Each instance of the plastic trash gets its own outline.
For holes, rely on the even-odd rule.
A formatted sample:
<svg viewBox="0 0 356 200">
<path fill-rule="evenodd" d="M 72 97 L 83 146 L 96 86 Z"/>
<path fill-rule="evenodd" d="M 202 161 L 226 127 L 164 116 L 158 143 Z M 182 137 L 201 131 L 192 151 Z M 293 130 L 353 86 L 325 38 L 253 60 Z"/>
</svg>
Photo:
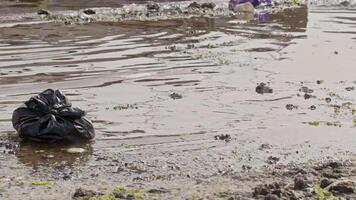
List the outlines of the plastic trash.
<svg viewBox="0 0 356 200">
<path fill-rule="evenodd" d="M 254 18 L 256 19 L 254 20 L 263 21 L 267 21 L 271 19 L 271 16 L 269 12 L 267 11 L 263 11 L 261 12 L 255 13 Z"/>
<path fill-rule="evenodd" d="M 85 116 L 85 112 L 78 108 L 74 108 L 62 92 L 58 90 L 48 89 L 38 95 L 30 98 L 24 105 L 16 109 L 13 113 L 12 119 L 13 127 L 17 130 L 19 137 L 25 139 L 37 142 L 52 143 L 62 141 L 69 141 L 88 140 L 94 138 L 95 134 L 94 128 L 92 124 Z"/>
<path fill-rule="evenodd" d="M 243 4 L 249 2 L 255 7 L 256 7 L 260 5 L 268 6 L 272 5 L 272 0 L 230 0 L 229 3 L 229 9 L 231 10 L 235 10 L 235 7 L 239 4 Z"/>
</svg>

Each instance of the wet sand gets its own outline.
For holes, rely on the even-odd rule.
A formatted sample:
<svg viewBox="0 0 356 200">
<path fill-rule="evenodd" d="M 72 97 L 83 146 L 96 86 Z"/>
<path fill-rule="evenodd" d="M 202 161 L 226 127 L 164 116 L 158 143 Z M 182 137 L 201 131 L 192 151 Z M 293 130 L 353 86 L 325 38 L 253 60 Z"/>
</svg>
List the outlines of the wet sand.
<svg viewBox="0 0 356 200">
<path fill-rule="evenodd" d="M 355 35 L 356 13 L 354 7 L 330 6 L 317 7 L 309 6 L 272 14 L 270 20 L 245 22 L 232 17 L 214 18 L 198 18 L 157 21 L 133 21 L 92 23 L 80 25 L 67 25 L 60 23 L 47 23 L 15 24 L 27 19 L 10 20 L 14 25 L 9 25 L 8 17 L 3 17 L 0 30 L 0 199 L 71 199 L 76 189 L 82 188 L 108 194 L 117 187 L 121 187 L 120 192 L 128 198 L 129 188 L 136 188 L 145 199 L 264 199 L 269 195 L 255 194 L 259 184 L 278 182 L 283 198 L 292 199 L 290 192 L 297 191 L 297 199 L 315 199 L 318 194 L 316 187 L 327 172 L 333 182 L 341 180 L 355 181 L 355 89 Z M 30 97 L 48 88 L 62 89 L 74 105 L 86 110 L 96 129 L 96 138 L 88 144 L 56 145 L 40 145 L 19 141 L 11 123 L 12 111 Z M 24 2 L 33 6 L 17 8 L 2 5 L 1 10 L 31 15 L 39 8 L 37 3 Z M 52 0 L 47 9 L 74 10 L 89 7 L 99 7 L 96 2 L 58 7 Z M 308 186 L 299 190 L 294 188 L 295 178 L 300 175 L 308 176 Z M 257 94 L 255 88 L 262 81 L 273 89 L 273 93 Z M 86 153 L 70 154 L 65 151 L 70 147 L 86 148 Z M 337 160 L 340 165 L 324 166 L 319 170 L 314 168 L 331 160 Z M 115 8 L 117 2 L 111 1 L 101 5 Z M 218 140 L 220 134 L 228 134 L 231 138 L 227 140 Z M 339 196 L 355 198 L 354 194 L 334 193 Z M 179 94 L 182 98 L 171 98 L 173 93 Z M 47 181 L 39 185 L 36 181 Z M 302 172 L 294 168 L 307 170 Z"/>
</svg>

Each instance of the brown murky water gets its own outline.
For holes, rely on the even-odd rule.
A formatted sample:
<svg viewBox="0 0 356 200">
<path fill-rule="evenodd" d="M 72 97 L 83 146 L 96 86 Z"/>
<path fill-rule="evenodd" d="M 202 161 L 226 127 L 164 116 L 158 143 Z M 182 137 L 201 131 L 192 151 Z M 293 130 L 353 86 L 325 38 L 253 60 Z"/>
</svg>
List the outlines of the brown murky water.
<svg viewBox="0 0 356 200">
<path fill-rule="evenodd" d="M 0 156 L 2 169 L 0 176 L 24 176 L 30 179 L 60 180 L 61 191 L 79 183 L 92 184 L 97 180 L 109 183 L 152 182 L 146 178 L 155 173 L 171 176 L 212 176 L 218 169 L 239 170 L 241 165 L 262 166 L 269 155 L 281 156 L 281 162 L 303 162 L 309 159 L 320 159 L 327 156 L 346 157 L 355 152 L 356 146 L 354 142 L 355 126 L 354 104 L 356 99 L 355 90 L 345 90 L 355 86 L 356 11 L 354 7 L 331 6 L 288 9 L 272 15 L 270 20 L 245 22 L 235 18 L 199 18 L 157 21 L 131 21 L 112 23 L 91 23 L 83 25 L 66 25 L 59 23 L 33 23 L 31 18 L 16 17 L 20 12 L 22 16 L 31 16 L 39 7 L 57 11 L 74 10 L 90 7 L 116 7 L 133 1 L 4 1 L 0 7 L 0 103 L 0 132 L 2 145 Z M 65 152 L 66 146 L 42 146 L 17 142 L 11 123 L 11 112 L 29 97 L 48 88 L 60 88 L 71 99 L 74 106 L 78 106 L 87 111 L 95 126 L 97 135 L 94 141 L 89 144 L 71 145 L 87 149 L 86 153 L 73 155 Z M 254 91 L 259 82 L 268 82 L 274 93 L 261 95 Z M 215 140 L 214 136 L 219 134 L 230 134 L 233 140 L 227 143 Z M 11 198 L 11 193 L 19 186 L 4 188 L 3 197 Z M 257 149 L 266 142 L 274 147 L 266 152 Z M 313 90 L 308 98 L 299 90 L 303 86 Z M 14 152 L 7 151 L 6 143 L 18 146 Z M 35 199 L 38 189 L 31 191 L 22 189 Z M 172 92 L 182 95 L 182 99 L 171 99 Z M 287 104 L 294 104 L 292 111 L 285 108 Z M 72 177 L 68 182 L 61 180 L 68 175 Z M 312 122 L 317 122 L 318 126 L 308 125 Z M 331 102 L 327 103 L 324 98 L 330 98 Z"/>
</svg>

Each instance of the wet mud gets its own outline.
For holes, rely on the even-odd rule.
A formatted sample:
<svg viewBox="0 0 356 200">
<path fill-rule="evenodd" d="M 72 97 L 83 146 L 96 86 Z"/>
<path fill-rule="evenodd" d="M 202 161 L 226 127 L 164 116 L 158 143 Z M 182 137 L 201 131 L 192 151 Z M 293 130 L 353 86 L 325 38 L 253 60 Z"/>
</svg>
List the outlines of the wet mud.
<svg viewBox="0 0 356 200">
<path fill-rule="evenodd" d="M 355 199 L 355 143 L 356 111 L 355 78 L 356 12 L 353 4 L 320 2 L 273 12 L 268 18 L 243 19 L 235 16 L 178 18 L 173 19 L 108 21 L 78 24 L 68 24 L 36 19 L 38 10 L 43 9 L 62 14 L 87 9 L 96 10 L 118 8 L 133 2 L 117 1 L 44 1 L 8 1 L 0 6 L 0 113 L 0 199 L 212 199 L 312 199 Z M 48 88 L 61 89 L 72 102 L 73 106 L 86 110 L 96 129 L 96 139 L 87 143 L 46 145 L 30 143 L 18 139 L 11 122 L 12 111 L 27 99 Z M 192 2 L 178 2 L 185 5 Z"/>
</svg>

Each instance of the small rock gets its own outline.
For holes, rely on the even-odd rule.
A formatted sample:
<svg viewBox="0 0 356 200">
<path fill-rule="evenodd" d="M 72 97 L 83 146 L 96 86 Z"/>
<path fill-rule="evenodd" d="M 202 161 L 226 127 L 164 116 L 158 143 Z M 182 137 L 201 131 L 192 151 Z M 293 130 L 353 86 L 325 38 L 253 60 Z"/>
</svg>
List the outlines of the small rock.
<svg viewBox="0 0 356 200">
<path fill-rule="evenodd" d="M 271 156 L 268 157 L 266 162 L 269 164 L 273 164 L 277 163 L 280 159 L 279 157 Z"/>
<path fill-rule="evenodd" d="M 316 82 L 317 84 L 321 84 L 325 81 L 321 80 L 317 80 Z"/>
<path fill-rule="evenodd" d="M 129 194 L 126 196 L 126 200 L 136 200 L 135 196 L 133 194 Z"/>
<path fill-rule="evenodd" d="M 173 93 L 169 95 L 172 99 L 182 99 L 183 97 L 183 96 L 177 93 Z"/>
<path fill-rule="evenodd" d="M 350 5 L 350 1 L 344 1 L 340 2 L 340 5 L 347 7 Z M 338 51 L 333 52 L 335 53 L 336 52 Z M 337 54 L 338 53 L 336 53 L 336 54 Z"/>
<path fill-rule="evenodd" d="M 219 135 L 216 135 L 214 136 L 215 140 L 224 140 L 225 142 L 229 142 L 231 140 L 231 136 L 228 134 L 223 134 Z"/>
<path fill-rule="evenodd" d="M 115 198 L 120 199 L 126 199 L 126 197 L 123 193 L 115 191 L 112 193 Z"/>
<path fill-rule="evenodd" d="M 350 91 L 355 90 L 355 87 L 353 86 L 351 87 L 346 87 L 345 90 Z"/>
<path fill-rule="evenodd" d="M 331 98 L 327 97 L 328 98 L 325 98 L 326 103 L 330 103 L 331 102 Z"/>
<path fill-rule="evenodd" d="M 86 149 L 80 148 L 69 148 L 65 150 L 67 151 L 65 152 L 72 153 L 74 154 L 75 153 L 83 153 L 87 151 Z"/>
<path fill-rule="evenodd" d="M 255 88 L 256 93 L 260 94 L 269 93 L 273 93 L 273 89 L 272 89 L 269 87 L 264 83 L 260 83 L 256 88 L 256 90 Z"/>
<path fill-rule="evenodd" d="M 93 10 L 91 9 L 87 9 L 83 11 L 83 13 L 89 15 L 93 15 L 97 13 Z"/>
<path fill-rule="evenodd" d="M 291 104 L 287 104 L 286 107 L 287 110 L 291 110 L 299 108 L 298 107 L 298 106 Z"/>
<path fill-rule="evenodd" d="M 335 169 L 339 168 L 343 166 L 343 163 L 339 162 L 340 161 L 336 161 L 330 160 L 332 161 L 329 161 L 323 164 L 322 167 L 324 168 L 329 167 L 333 169 Z"/>
<path fill-rule="evenodd" d="M 294 179 L 294 189 L 297 190 L 301 190 L 305 189 L 309 187 L 306 177 L 302 176 L 296 176 Z"/>
<path fill-rule="evenodd" d="M 321 188 L 325 188 L 334 182 L 329 179 L 325 178 L 323 178 L 320 182 L 320 186 Z"/>
<path fill-rule="evenodd" d="M 259 150 L 270 149 L 272 148 L 272 145 L 265 143 L 263 144 L 261 144 L 260 148 L 259 146 Z"/>
<path fill-rule="evenodd" d="M 46 10 L 42 9 L 38 10 L 37 13 L 38 15 L 42 15 L 49 16 L 50 14 L 50 12 Z"/>
<path fill-rule="evenodd" d="M 306 100 L 311 98 L 312 96 L 310 94 L 306 93 L 304 95 L 304 99 L 306 99 Z"/>
<path fill-rule="evenodd" d="M 201 5 L 200 4 L 196 2 L 191 2 L 193 3 L 189 4 L 188 8 L 200 9 L 201 7 Z"/>
<path fill-rule="evenodd" d="M 160 6 L 158 4 L 153 2 L 149 2 L 148 4 L 147 2 L 147 10 L 151 12 L 158 12 L 160 8 Z"/>
<path fill-rule="evenodd" d="M 253 168 L 251 166 L 247 165 L 242 165 L 242 170 L 247 171 L 251 170 Z"/>
<path fill-rule="evenodd" d="M 278 195 L 273 194 L 269 194 L 265 196 L 264 200 L 280 200 L 280 197 L 276 196 Z"/>
<path fill-rule="evenodd" d="M 233 10 L 234 12 L 245 13 L 253 13 L 255 9 L 252 3 L 248 2 L 240 4 L 238 4 L 234 6 Z"/>
<path fill-rule="evenodd" d="M 300 88 L 299 91 L 304 93 L 308 93 L 309 89 L 310 88 L 304 86 Z"/>
<path fill-rule="evenodd" d="M 337 181 L 331 184 L 327 187 L 325 188 L 335 195 L 346 194 L 350 194 L 355 193 L 356 183 L 354 181 L 348 180 L 340 180 L 342 181 Z"/>
<path fill-rule="evenodd" d="M 315 104 L 314 106 L 313 104 L 311 107 L 310 105 L 310 110 L 315 110 L 316 108 Z"/>
<path fill-rule="evenodd" d="M 169 193 L 169 190 L 162 188 L 158 188 L 160 189 L 150 189 L 146 192 L 156 194 Z"/>
<path fill-rule="evenodd" d="M 203 3 L 202 5 L 201 3 L 201 8 L 208 9 L 213 9 L 217 6 L 216 5 L 215 3 Z"/>
<path fill-rule="evenodd" d="M 267 196 L 269 194 L 273 194 L 279 196 L 282 194 L 281 187 L 279 184 L 280 183 L 272 183 L 270 184 L 266 184 L 258 185 L 258 186 L 254 188 L 253 196 L 256 197 L 260 195 L 265 196 Z"/>
<path fill-rule="evenodd" d="M 82 197 L 86 198 L 90 198 L 95 196 L 99 194 L 98 193 L 94 191 L 90 190 L 85 190 L 81 188 L 78 189 L 77 188 L 74 194 L 73 193 L 73 198 L 79 198 L 81 197 L 84 198 Z"/>
<path fill-rule="evenodd" d="M 338 179 L 342 177 L 343 176 L 339 173 L 335 173 L 332 169 L 328 168 L 323 170 L 322 171 L 322 176 L 328 178 Z"/>
<path fill-rule="evenodd" d="M 65 175 L 61 178 L 63 178 L 63 180 L 70 180 L 71 178 L 71 176 L 69 175 Z"/>
</svg>

